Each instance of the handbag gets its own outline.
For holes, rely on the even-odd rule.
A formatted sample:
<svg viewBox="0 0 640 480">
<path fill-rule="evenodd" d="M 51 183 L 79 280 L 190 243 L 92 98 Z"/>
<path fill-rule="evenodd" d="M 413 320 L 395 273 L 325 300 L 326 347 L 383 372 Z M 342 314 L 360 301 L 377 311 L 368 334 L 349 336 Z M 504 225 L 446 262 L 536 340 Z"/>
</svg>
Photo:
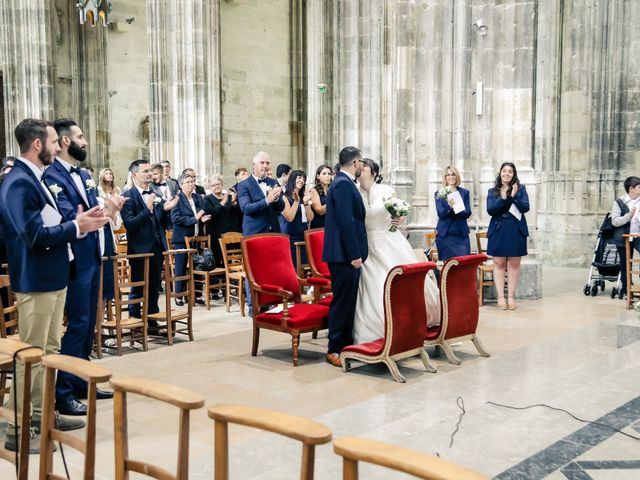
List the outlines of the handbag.
<svg viewBox="0 0 640 480">
<path fill-rule="evenodd" d="M 208 248 L 204 248 L 199 251 L 193 255 L 193 266 L 194 270 L 203 271 L 210 271 L 216 268 L 216 263 L 215 258 L 212 251 Z"/>
</svg>

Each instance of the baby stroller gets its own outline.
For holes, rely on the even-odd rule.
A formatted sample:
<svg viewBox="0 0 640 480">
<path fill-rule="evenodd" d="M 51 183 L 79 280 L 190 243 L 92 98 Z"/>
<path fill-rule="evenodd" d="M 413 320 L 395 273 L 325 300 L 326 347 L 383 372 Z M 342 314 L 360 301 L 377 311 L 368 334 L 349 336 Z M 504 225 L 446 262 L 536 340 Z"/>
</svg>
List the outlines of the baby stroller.
<svg viewBox="0 0 640 480">
<path fill-rule="evenodd" d="M 614 298 L 618 295 L 621 299 L 625 292 L 621 290 L 620 267 L 620 260 L 616 246 L 613 242 L 613 234 L 614 228 L 610 218 L 610 213 L 607 213 L 598 233 L 597 240 L 587 282 L 583 289 L 583 293 L 588 296 L 597 296 L 599 286 L 602 292 L 605 290 L 605 281 L 616 282 L 615 286 L 612 288 L 610 296 Z"/>
</svg>

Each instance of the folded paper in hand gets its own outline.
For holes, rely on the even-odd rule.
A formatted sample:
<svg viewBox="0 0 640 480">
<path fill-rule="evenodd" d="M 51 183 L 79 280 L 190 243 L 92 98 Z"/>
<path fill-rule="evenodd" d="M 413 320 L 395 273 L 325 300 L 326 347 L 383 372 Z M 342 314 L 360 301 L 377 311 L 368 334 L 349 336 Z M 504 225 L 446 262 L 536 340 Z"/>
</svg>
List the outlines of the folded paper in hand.
<svg viewBox="0 0 640 480">
<path fill-rule="evenodd" d="M 45 227 L 50 227 L 59 225 L 63 217 L 50 205 L 48 204 L 42 209 L 41 214 L 42 220 Z"/>
<path fill-rule="evenodd" d="M 515 204 L 512 204 L 509 210 L 509 214 L 510 213 L 519 221 L 521 220 L 522 214 L 518 208 Z"/>
<path fill-rule="evenodd" d="M 447 195 L 447 200 L 450 202 L 452 199 L 454 202 L 453 209 L 455 214 L 457 214 L 465 210 L 465 207 L 464 202 L 458 190 Z"/>
</svg>

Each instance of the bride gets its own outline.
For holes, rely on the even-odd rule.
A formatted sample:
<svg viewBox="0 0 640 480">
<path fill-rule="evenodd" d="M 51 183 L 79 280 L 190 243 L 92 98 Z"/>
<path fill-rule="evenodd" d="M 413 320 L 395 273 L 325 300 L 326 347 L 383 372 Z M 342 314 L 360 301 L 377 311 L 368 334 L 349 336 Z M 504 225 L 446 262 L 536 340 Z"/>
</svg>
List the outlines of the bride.
<svg viewBox="0 0 640 480">
<path fill-rule="evenodd" d="M 391 186 L 380 184 L 379 165 L 371 159 L 364 159 L 362 173 L 359 178 L 359 185 L 366 211 L 365 224 L 368 238 L 369 256 L 362 266 L 353 330 L 354 344 L 366 343 L 384 337 L 384 316 L 383 303 L 384 285 L 388 272 L 397 265 L 414 263 L 418 261 L 411 246 L 400 231 L 390 232 L 391 217 L 384 205 L 385 200 L 396 194 Z M 427 311 L 428 325 L 438 324 L 440 315 L 438 285 L 431 271 L 425 280 L 425 296 Z"/>
</svg>

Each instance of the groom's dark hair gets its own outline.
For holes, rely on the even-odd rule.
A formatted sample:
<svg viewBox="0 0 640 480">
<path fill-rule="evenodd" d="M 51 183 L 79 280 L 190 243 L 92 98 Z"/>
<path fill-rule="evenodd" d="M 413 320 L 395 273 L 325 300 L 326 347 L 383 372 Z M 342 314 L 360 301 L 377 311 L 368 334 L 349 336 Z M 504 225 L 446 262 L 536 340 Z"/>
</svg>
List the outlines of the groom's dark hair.
<svg viewBox="0 0 640 480">
<path fill-rule="evenodd" d="M 339 162 L 341 166 L 347 166 L 352 164 L 353 160 L 361 156 L 361 152 L 357 147 L 349 146 L 344 148 L 340 151 L 339 158 Z"/>
</svg>

